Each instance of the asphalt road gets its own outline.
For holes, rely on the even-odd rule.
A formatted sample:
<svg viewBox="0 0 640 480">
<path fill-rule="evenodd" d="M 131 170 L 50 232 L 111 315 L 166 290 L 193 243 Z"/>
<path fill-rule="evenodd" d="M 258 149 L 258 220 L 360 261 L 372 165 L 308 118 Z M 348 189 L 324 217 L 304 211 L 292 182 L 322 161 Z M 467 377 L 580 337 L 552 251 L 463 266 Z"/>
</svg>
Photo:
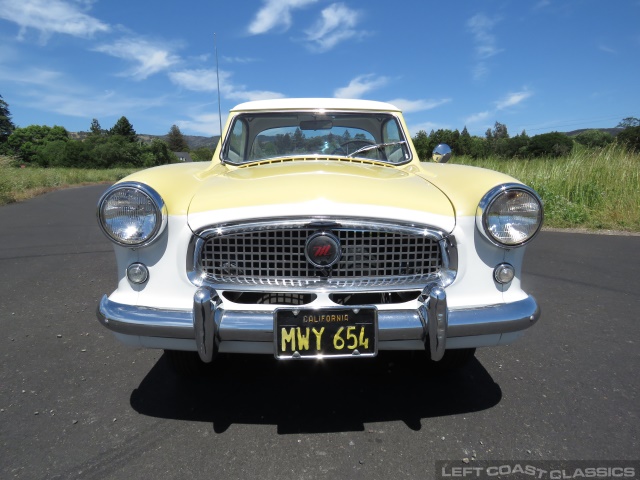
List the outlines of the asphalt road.
<svg viewBox="0 0 640 480">
<path fill-rule="evenodd" d="M 208 379 L 182 380 L 173 373 L 161 351 L 135 350 L 121 345 L 94 318 L 98 299 L 115 288 L 115 264 L 110 244 L 102 235 L 94 219 L 95 204 L 105 185 L 59 191 L 0 209 L 0 479 L 165 479 L 259 478 L 264 479 L 363 478 L 369 479 L 434 478 L 436 460 L 468 460 L 470 465 L 488 459 L 515 460 L 640 460 L 640 403 L 638 373 L 640 369 L 640 237 L 608 236 L 545 232 L 528 248 L 523 284 L 540 302 L 544 315 L 522 340 L 512 346 L 480 350 L 470 366 L 444 378 L 427 374 L 406 355 L 381 354 L 377 359 L 330 363 L 323 366 L 280 364 L 270 357 L 240 356 L 221 358 Z"/>
</svg>

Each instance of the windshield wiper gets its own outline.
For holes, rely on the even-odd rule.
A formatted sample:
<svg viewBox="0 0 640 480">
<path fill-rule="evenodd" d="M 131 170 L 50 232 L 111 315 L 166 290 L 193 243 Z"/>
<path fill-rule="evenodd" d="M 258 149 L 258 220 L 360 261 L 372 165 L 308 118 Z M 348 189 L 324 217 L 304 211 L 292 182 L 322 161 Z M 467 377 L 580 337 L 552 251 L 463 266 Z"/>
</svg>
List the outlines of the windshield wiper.
<svg viewBox="0 0 640 480">
<path fill-rule="evenodd" d="M 382 143 L 369 145 L 364 146 L 347 155 L 348 158 L 352 158 L 355 155 L 359 153 L 371 150 L 384 148 L 386 147 L 403 144 L 407 144 L 407 141 L 403 140 L 402 141 L 398 141 L 386 143 Z"/>
</svg>

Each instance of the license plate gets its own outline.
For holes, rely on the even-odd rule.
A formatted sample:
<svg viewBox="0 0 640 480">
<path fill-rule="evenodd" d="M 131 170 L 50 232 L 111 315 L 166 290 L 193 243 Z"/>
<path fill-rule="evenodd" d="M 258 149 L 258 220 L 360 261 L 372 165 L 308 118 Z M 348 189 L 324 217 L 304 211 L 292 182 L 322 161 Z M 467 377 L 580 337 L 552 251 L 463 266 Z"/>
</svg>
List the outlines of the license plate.
<svg viewBox="0 0 640 480">
<path fill-rule="evenodd" d="M 274 326 L 275 346 L 275 356 L 280 359 L 299 358 L 308 358 L 373 356 L 377 355 L 377 309 L 370 307 L 357 308 L 301 309 L 276 309 L 275 314 Z"/>
</svg>

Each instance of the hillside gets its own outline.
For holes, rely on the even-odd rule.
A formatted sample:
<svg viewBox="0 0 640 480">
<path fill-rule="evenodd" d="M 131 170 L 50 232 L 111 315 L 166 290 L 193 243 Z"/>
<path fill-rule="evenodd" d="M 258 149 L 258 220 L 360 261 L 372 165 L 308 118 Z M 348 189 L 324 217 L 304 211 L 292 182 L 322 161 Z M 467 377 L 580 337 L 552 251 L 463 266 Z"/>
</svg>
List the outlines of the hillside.
<svg viewBox="0 0 640 480">
<path fill-rule="evenodd" d="M 183 135 L 190 149 L 193 150 L 203 147 L 214 149 L 219 139 L 219 136 L 206 137 L 202 136 L 187 135 Z M 139 140 L 145 143 L 150 143 L 152 140 L 157 138 L 166 141 L 168 135 L 161 135 L 138 134 Z M 89 132 L 69 132 L 69 137 L 78 140 L 83 140 L 88 136 Z"/>
<path fill-rule="evenodd" d="M 596 128 L 592 129 L 580 129 L 568 132 L 565 132 L 566 135 L 571 137 L 576 136 L 586 131 L 592 130 L 596 130 L 604 132 L 609 134 L 615 137 L 617 134 L 624 130 L 624 128 Z"/>
</svg>

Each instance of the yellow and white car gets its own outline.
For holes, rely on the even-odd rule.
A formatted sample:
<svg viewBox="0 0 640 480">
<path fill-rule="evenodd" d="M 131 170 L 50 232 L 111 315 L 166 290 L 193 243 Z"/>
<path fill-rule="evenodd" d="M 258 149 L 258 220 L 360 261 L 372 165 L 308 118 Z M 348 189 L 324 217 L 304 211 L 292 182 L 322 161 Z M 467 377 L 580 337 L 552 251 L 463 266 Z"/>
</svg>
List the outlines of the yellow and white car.
<svg viewBox="0 0 640 480">
<path fill-rule="evenodd" d="M 390 103 L 337 99 L 281 99 L 244 103 L 232 109 L 211 163 L 198 163 L 164 166 L 138 172 L 109 188 L 98 203 L 99 225 L 114 244 L 119 282 L 115 291 L 99 303 L 98 319 L 128 345 L 165 349 L 176 364 L 191 368 L 211 361 L 218 352 L 269 354 L 284 359 L 375 356 L 379 350 L 422 350 L 431 361 L 456 367 L 472 357 L 476 347 L 507 345 L 538 320 L 540 313 L 536 300 L 521 289 L 520 276 L 525 245 L 535 237 L 543 221 L 542 201 L 533 190 L 507 175 L 482 169 L 446 164 L 452 151 L 444 144 L 434 150 L 434 163 L 420 163 L 400 111 Z"/>
</svg>

